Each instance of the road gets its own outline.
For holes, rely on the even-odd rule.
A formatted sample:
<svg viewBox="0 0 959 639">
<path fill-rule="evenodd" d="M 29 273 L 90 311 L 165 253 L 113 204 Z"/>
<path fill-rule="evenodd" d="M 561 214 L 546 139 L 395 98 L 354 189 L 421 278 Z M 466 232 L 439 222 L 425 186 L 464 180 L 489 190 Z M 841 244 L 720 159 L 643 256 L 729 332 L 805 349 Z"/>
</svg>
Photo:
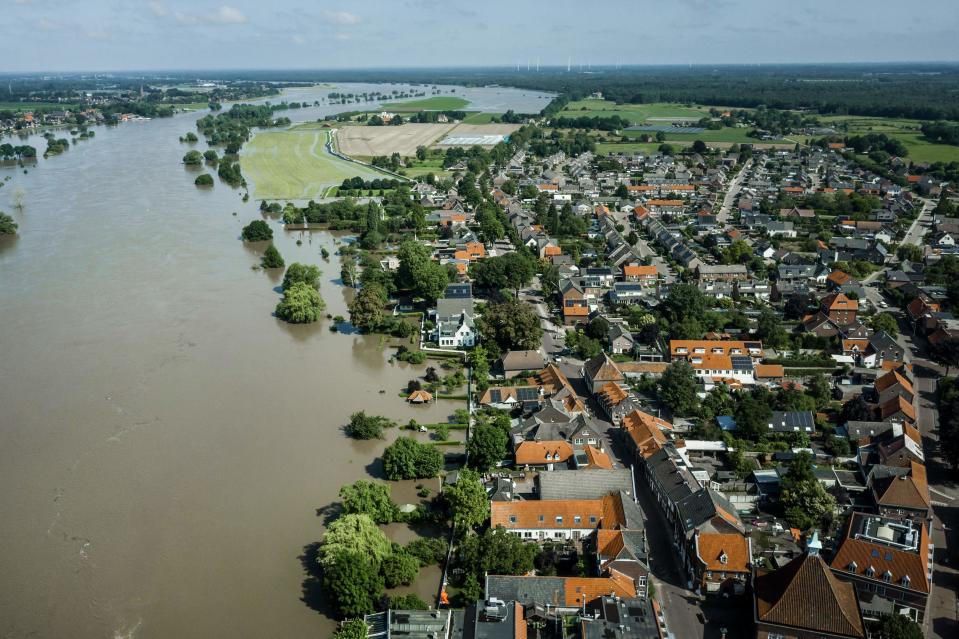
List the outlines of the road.
<svg viewBox="0 0 959 639">
<path fill-rule="evenodd" d="M 944 372 L 936 365 L 925 360 L 915 360 L 914 367 L 918 396 L 916 402 L 918 422 L 922 436 L 930 495 L 933 507 L 933 516 L 931 536 L 935 548 L 932 587 L 926 614 L 927 636 L 950 638 L 959 637 L 959 601 L 956 594 L 959 589 L 959 572 L 955 568 L 959 563 L 959 553 L 954 549 L 959 548 L 959 504 L 955 499 L 959 492 L 959 485 L 952 470 L 944 461 L 940 453 L 938 431 L 938 412 L 935 401 L 936 381 Z"/>
<path fill-rule="evenodd" d="M 913 222 L 907 231 L 902 243 L 909 244 L 921 245 L 921 239 L 930 228 L 932 220 L 932 211 L 937 204 L 931 200 L 923 199 L 923 207 L 919 215 Z"/>
<path fill-rule="evenodd" d="M 737 175 L 730 183 L 725 195 L 719 212 L 717 215 L 717 220 L 719 224 L 724 224 L 728 221 L 732 205 L 739 193 L 746 176 L 752 165 L 753 160 L 751 158 L 745 162 Z"/>
</svg>

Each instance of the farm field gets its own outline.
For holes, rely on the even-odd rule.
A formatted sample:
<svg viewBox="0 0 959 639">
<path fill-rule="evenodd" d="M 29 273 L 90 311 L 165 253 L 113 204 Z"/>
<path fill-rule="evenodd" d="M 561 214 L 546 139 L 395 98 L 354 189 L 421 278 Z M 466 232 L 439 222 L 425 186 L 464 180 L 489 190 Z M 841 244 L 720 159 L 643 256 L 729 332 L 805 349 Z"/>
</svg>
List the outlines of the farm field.
<svg viewBox="0 0 959 639">
<path fill-rule="evenodd" d="M 410 156 L 415 154 L 417 147 L 422 146 L 427 147 L 446 136 L 456 125 L 452 124 L 426 124 L 408 123 L 397 126 L 343 126 L 338 129 L 337 140 L 340 151 L 352 157 L 363 156 L 371 157 L 381 155 L 388 156 L 395 152 L 403 156 Z"/>
<path fill-rule="evenodd" d="M 343 126 L 338 129 L 337 140 L 340 151 L 352 157 L 371 157 L 381 155 L 390 155 L 395 152 L 405 157 L 413 156 L 418 146 L 431 147 L 451 136 L 507 135 L 518 129 L 520 125 L 512 124 L 424 124 L 409 123 L 397 126 Z"/>
<path fill-rule="evenodd" d="M 633 125 L 643 125 L 647 120 L 654 119 L 649 123 L 663 122 L 670 118 L 681 118 L 699 119 L 708 115 L 708 107 L 690 107 L 680 104 L 662 103 L 640 104 L 625 104 L 619 105 L 612 101 L 592 99 L 583 100 L 570 102 L 559 115 L 568 117 L 587 116 L 603 116 L 608 117 L 617 115 L 627 120 Z"/>
<path fill-rule="evenodd" d="M 446 111 L 461 110 L 469 104 L 468 100 L 462 98 L 451 96 L 435 96 L 417 100 L 387 103 L 382 108 L 400 112 L 425 111 Z"/>
<path fill-rule="evenodd" d="M 286 131 L 265 131 L 256 134 L 242 149 L 240 162 L 243 173 L 254 186 L 254 198 L 259 199 L 311 199 L 323 196 L 329 187 L 339 185 L 344 179 L 358 176 L 367 179 L 389 177 L 375 170 L 330 155 L 325 148 L 329 133 L 324 131 L 304 129 L 294 129 Z"/>
<path fill-rule="evenodd" d="M 696 140 L 701 140 L 707 143 L 714 142 L 746 143 L 753 144 L 762 141 L 748 136 L 749 128 L 742 128 L 727 127 L 717 130 L 706 130 L 696 133 L 672 132 L 665 132 L 667 142 L 687 142 L 691 143 Z M 624 131 L 623 135 L 627 137 L 634 137 L 638 138 L 644 135 L 655 135 L 654 133 L 635 131 Z"/>
<path fill-rule="evenodd" d="M 25 112 L 40 109 L 45 111 L 68 110 L 75 110 L 79 107 L 74 103 L 42 102 L 4 102 L 0 101 L 0 110 L 21 111 Z"/>
</svg>

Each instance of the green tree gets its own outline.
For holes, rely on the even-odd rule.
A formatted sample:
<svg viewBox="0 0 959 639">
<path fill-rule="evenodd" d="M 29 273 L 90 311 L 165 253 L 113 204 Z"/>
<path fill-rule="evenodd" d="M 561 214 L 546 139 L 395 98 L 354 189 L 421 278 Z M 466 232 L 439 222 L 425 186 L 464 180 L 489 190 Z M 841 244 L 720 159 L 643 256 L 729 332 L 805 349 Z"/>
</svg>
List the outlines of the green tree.
<svg viewBox="0 0 959 639">
<path fill-rule="evenodd" d="M 500 461 L 504 459 L 508 451 L 508 434 L 494 424 L 478 423 L 465 447 L 469 458 L 470 467 L 485 471 L 493 467 Z"/>
<path fill-rule="evenodd" d="M 421 566 L 441 564 L 445 561 L 447 550 L 447 545 L 442 539 L 434 538 L 421 538 L 413 539 L 406 547 L 406 551 L 419 559 Z"/>
<path fill-rule="evenodd" d="M 691 318 L 701 321 L 705 314 L 707 304 L 705 296 L 695 285 L 683 283 L 672 286 L 668 295 L 658 307 L 662 315 L 669 323 L 677 323 L 686 318 Z"/>
<path fill-rule="evenodd" d="M 445 488 L 443 495 L 450 507 L 453 520 L 456 525 L 468 528 L 474 528 L 484 523 L 489 517 L 490 506 L 486 491 L 477 473 L 469 469 L 463 469 L 460 473 L 456 483 Z"/>
<path fill-rule="evenodd" d="M 479 391 L 485 391 L 489 385 L 489 375 L 490 367 L 486 349 L 482 346 L 478 345 L 468 354 L 468 362 L 472 369 L 472 376 L 473 382 Z"/>
<path fill-rule="evenodd" d="M 395 442 L 386 448 L 383 455 L 383 466 L 386 477 L 391 480 L 428 478 L 437 476 L 443 465 L 442 453 L 435 446 L 428 444 L 422 444 L 409 437 L 399 437 Z"/>
<path fill-rule="evenodd" d="M 694 140 L 692 147 L 693 152 L 700 154 L 707 153 L 708 149 L 707 145 L 701 140 Z"/>
<path fill-rule="evenodd" d="M 431 259 L 431 250 L 427 246 L 411 240 L 402 243 L 397 255 L 400 262 L 396 275 L 396 283 L 399 288 L 410 291 L 415 295 L 423 298 L 429 302 L 433 302 L 442 295 L 450 279 L 446 268 Z"/>
<path fill-rule="evenodd" d="M 603 349 L 601 343 L 597 340 L 587 336 L 582 330 L 569 330 L 566 332 L 565 345 L 579 358 L 585 360 L 590 359 L 601 353 Z"/>
<path fill-rule="evenodd" d="M 210 187 L 214 186 L 214 181 L 211 175 L 207 173 L 203 173 L 195 178 L 195 186 L 202 187 Z"/>
<path fill-rule="evenodd" d="M 317 290 L 301 282 L 294 284 L 283 293 L 283 297 L 275 309 L 276 316 L 290 323 L 310 323 L 318 320 L 325 305 Z"/>
<path fill-rule="evenodd" d="M 324 589 L 329 596 L 334 607 L 341 616 L 352 617 L 362 616 L 373 612 L 384 588 L 384 580 L 380 572 L 379 562 L 373 557 L 358 550 L 351 550 L 337 555 L 324 567 L 323 575 Z"/>
<path fill-rule="evenodd" d="M 15 235 L 19 225 L 14 221 L 12 217 L 0 211 L 0 236 L 5 235 Z"/>
<path fill-rule="evenodd" d="M 471 268 L 471 274 L 477 286 L 484 289 L 512 289 L 518 296 L 518 290 L 527 285 L 531 282 L 536 273 L 536 262 L 531 256 L 524 252 L 513 252 L 503 255 L 476 262 Z"/>
<path fill-rule="evenodd" d="M 757 321 L 757 336 L 763 341 L 766 346 L 776 349 L 783 347 L 788 342 L 788 335 L 782 325 L 781 320 L 775 312 L 765 306 L 760 312 L 760 315 Z"/>
<path fill-rule="evenodd" d="M 372 558 L 378 563 L 393 553 L 392 544 L 369 515 L 360 513 L 342 515 L 329 525 L 320 547 L 319 560 L 324 567 L 331 565 L 337 558 L 355 551 Z"/>
<path fill-rule="evenodd" d="M 385 291 L 379 285 L 369 285 L 362 288 L 348 305 L 351 323 L 365 332 L 370 332 L 376 329 L 384 320 L 384 307 L 387 301 Z"/>
<path fill-rule="evenodd" d="M 391 427 L 395 425 L 393 421 L 385 417 L 368 415 L 363 411 L 359 411 L 352 414 L 349 423 L 346 428 L 347 435 L 355 439 L 367 440 L 383 438 L 384 429 Z"/>
<path fill-rule="evenodd" d="M 488 529 L 481 535 L 467 535 L 459 546 L 458 561 L 462 568 L 475 577 L 482 578 L 486 573 L 501 575 L 522 575 L 534 569 L 534 559 L 538 551 L 537 545 L 528 543 L 499 526 L 494 529 Z"/>
<path fill-rule="evenodd" d="M 502 303 L 488 305 L 485 311 L 480 317 L 477 323 L 481 334 L 485 340 L 495 343 L 502 351 L 515 350 L 534 350 L 539 348 L 542 331 L 538 318 L 532 307 L 528 303 L 517 300 L 510 300 Z"/>
<path fill-rule="evenodd" d="M 873 622 L 868 625 L 873 637 L 877 639 L 923 639 L 923 632 L 921 627 L 909 618 L 899 614 L 882 615 L 878 622 Z"/>
<path fill-rule="evenodd" d="M 285 273 L 282 287 L 284 291 L 288 289 L 295 283 L 303 283 L 317 290 L 320 290 L 320 278 L 322 274 L 320 270 L 317 266 L 304 264 L 297 262 L 290 264 Z"/>
<path fill-rule="evenodd" d="M 902 261 L 918 262 L 922 260 L 922 249 L 920 246 L 913 244 L 900 244 L 896 250 L 897 257 Z"/>
<path fill-rule="evenodd" d="M 369 629 L 366 623 L 362 618 L 356 619 L 349 619 L 341 623 L 339 627 L 333 633 L 333 639 L 367 639 L 368 635 Z"/>
<path fill-rule="evenodd" d="M 381 571 L 383 575 L 386 587 L 393 588 L 402 585 L 409 585 L 415 580 L 419 572 L 420 566 L 419 560 L 414 556 L 408 553 L 403 550 L 399 550 L 383 560 L 381 567 Z"/>
<path fill-rule="evenodd" d="M 698 406 L 696 377 L 693 369 L 689 363 L 684 361 L 672 362 L 664 372 L 659 382 L 660 390 L 659 395 L 661 400 L 674 414 L 682 416 L 693 415 Z"/>
<path fill-rule="evenodd" d="M 772 410 L 763 391 L 756 390 L 746 393 L 740 393 L 734 414 L 734 418 L 736 422 L 739 435 L 745 439 L 757 441 L 765 437 L 772 414 Z"/>
<path fill-rule="evenodd" d="M 877 332 L 885 332 L 894 338 L 898 336 L 899 332 L 898 323 L 893 315 L 887 312 L 879 312 L 868 321 L 873 330 Z"/>
<path fill-rule="evenodd" d="M 189 165 L 198 165 L 202 164 L 203 160 L 203 155 L 199 151 L 195 150 L 191 150 L 185 154 L 182 160 L 184 164 Z"/>
<path fill-rule="evenodd" d="M 790 462 L 789 470 L 782 480 L 781 486 L 780 502 L 784 510 L 784 516 L 791 525 L 802 530 L 807 530 L 819 524 L 825 514 L 832 512 L 836 501 L 817 480 L 813 472 L 811 457 L 808 452 L 802 451 Z"/>
<path fill-rule="evenodd" d="M 391 523 L 396 517 L 397 509 L 391 497 L 389 484 L 365 480 L 358 480 L 352 484 L 341 487 L 339 494 L 344 512 L 349 514 L 360 513 L 370 516 L 373 521 L 379 524 Z"/>
<path fill-rule="evenodd" d="M 430 606 L 418 596 L 414 593 L 410 593 L 405 595 L 393 595 L 389 597 L 389 608 L 393 610 L 429 610 Z M 362 638 L 366 639 L 366 634 Z"/>
<path fill-rule="evenodd" d="M 271 244 L 266 249 L 261 259 L 261 266 L 264 268 L 281 268 L 286 264 L 278 250 Z"/>
<path fill-rule="evenodd" d="M 817 408 L 821 408 L 828 404 L 831 398 L 831 390 L 828 382 L 822 373 L 817 373 L 810 378 L 807 387 L 807 392 L 815 400 Z"/>
<path fill-rule="evenodd" d="M 245 241 L 264 241 L 271 240 L 273 236 L 273 231 L 265 221 L 261 220 L 255 220 L 242 229 L 242 236 Z"/>
</svg>

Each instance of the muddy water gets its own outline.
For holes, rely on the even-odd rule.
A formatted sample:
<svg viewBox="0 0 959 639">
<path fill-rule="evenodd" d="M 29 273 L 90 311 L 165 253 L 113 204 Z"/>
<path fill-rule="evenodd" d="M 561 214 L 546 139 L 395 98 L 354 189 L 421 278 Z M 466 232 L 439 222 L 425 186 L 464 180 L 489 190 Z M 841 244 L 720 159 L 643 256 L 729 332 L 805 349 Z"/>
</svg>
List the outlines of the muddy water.
<svg viewBox="0 0 959 639">
<path fill-rule="evenodd" d="M 259 251 L 238 241 L 241 226 L 260 216 L 256 206 L 223 185 L 201 192 L 178 161 L 188 148 L 176 139 L 192 128 L 197 114 L 97 130 L 96 137 L 27 172 L 1 168 L 0 206 L 20 223 L 20 238 L 0 243 L 0 637 L 327 637 L 332 623 L 300 601 L 303 571 L 297 557 L 323 533 L 317 511 L 334 500 L 339 486 L 370 474 L 385 442 L 352 442 L 340 432 L 350 413 L 362 409 L 402 420 L 443 421 L 456 405 L 406 406 L 396 394 L 417 371 L 390 362 L 378 338 L 331 333 L 328 319 L 311 326 L 290 327 L 272 318 L 280 276 L 251 270 Z M 317 262 L 325 272 L 322 291 L 330 313 L 346 315 L 346 292 L 336 282 L 339 264 L 322 262 L 320 247 L 335 253 L 335 239 L 327 233 L 287 235 L 272 221 L 279 250 L 287 261 Z M 23 191 L 23 211 L 12 210 L 16 190 Z M 296 119 L 313 119 L 321 109 L 304 109 Z"/>
</svg>

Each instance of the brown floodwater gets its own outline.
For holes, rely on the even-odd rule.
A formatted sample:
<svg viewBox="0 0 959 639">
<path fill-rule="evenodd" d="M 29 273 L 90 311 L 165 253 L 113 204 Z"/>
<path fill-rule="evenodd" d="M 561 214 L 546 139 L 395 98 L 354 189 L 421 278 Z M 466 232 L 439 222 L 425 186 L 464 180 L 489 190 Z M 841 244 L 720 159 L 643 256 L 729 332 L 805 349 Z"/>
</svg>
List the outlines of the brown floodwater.
<svg viewBox="0 0 959 639">
<path fill-rule="evenodd" d="M 305 547 L 321 538 L 323 518 L 316 513 L 335 500 L 339 486 L 370 475 L 386 442 L 353 442 L 341 432 L 351 412 L 361 409 L 400 420 L 443 421 L 458 405 L 448 401 L 425 407 L 407 406 L 396 394 L 423 368 L 391 363 L 379 337 L 329 332 L 329 319 L 310 326 L 288 326 L 272 317 L 280 275 L 254 271 L 260 247 L 245 246 L 238 238 L 242 225 L 261 217 L 256 206 L 219 182 L 213 190 L 198 190 L 179 160 L 189 147 L 177 142 L 200 114 L 96 129 L 96 137 L 28 170 L 0 169 L 0 206 L 20 223 L 20 237 L 0 242 L 0 637 L 328 637 L 333 622 L 300 600 L 305 575 L 299 559 Z M 288 234 L 273 220 L 275 243 L 286 260 L 319 264 L 324 271 L 322 290 L 329 313 L 346 315 L 347 292 L 339 285 L 335 238 L 328 233 Z M 438 572 L 431 569 L 415 588 L 424 598 L 435 593 Z M 413 533 L 400 525 L 389 530 L 396 541 L 408 541 Z M 398 486 L 400 501 L 414 498 L 414 486 Z M 295 118 L 313 120 L 322 109 L 303 109 Z M 22 191 L 23 211 L 12 209 L 17 190 Z M 320 247 L 330 250 L 331 262 L 322 261 Z"/>
</svg>

